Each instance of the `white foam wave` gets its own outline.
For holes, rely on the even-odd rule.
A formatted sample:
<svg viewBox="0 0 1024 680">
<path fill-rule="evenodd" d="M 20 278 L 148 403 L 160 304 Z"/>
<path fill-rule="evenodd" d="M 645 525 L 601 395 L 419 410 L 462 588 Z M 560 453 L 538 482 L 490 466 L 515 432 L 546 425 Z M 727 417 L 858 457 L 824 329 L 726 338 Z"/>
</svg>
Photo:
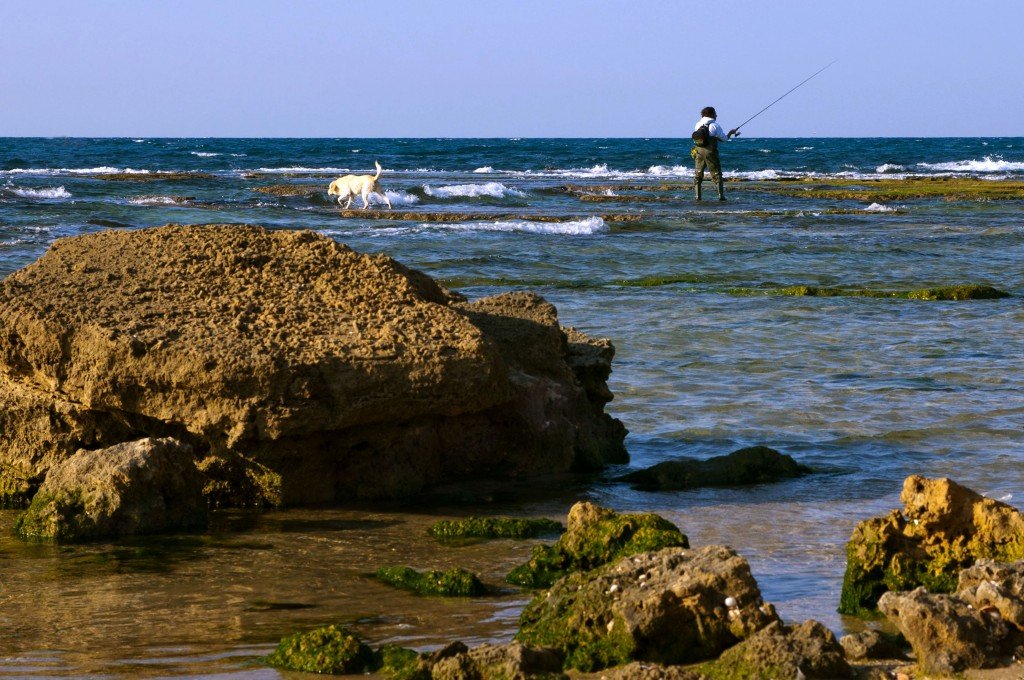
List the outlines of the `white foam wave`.
<svg viewBox="0 0 1024 680">
<path fill-rule="evenodd" d="M 426 184 L 423 188 L 425 193 L 429 196 L 437 198 L 451 198 L 455 197 L 474 198 L 482 197 L 501 198 L 508 196 L 522 197 L 526 195 L 521 191 L 498 182 L 490 182 L 483 184 L 467 184 L 432 187 Z"/>
<path fill-rule="evenodd" d="M 799 152 L 812 150 L 815 148 L 812 146 L 803 146 L 795 149 L 795 151 Z"/>
<path fill-rule="evenodd" d="M 257 172 L 271 174 L 282 174 L 286 173 L 301 174 L 324 173 L 330 173 L 343 174 L 351 172 L 350 168 L 328 167 L 287 166 L 289 167 L 278 167 L 276 168 L 262 167 L 247 172 Z"/>
<path fill-rule="evenodd" d="M 953 172 L 973 172 L 982 173 L 1016 171 L 1024 171 L 1024 162 L 1018 162 L 1008 161 L 990 156 L 986 156 L 981 159 L 968 160 L 939 163 L 918 163 L 917 167 L 933 170 Z"/>
<path fill-rule="evenodd" d="M 62 175 L 69 174 L 73 175 L 86 174 L 113 174 L 117 173 L 132 174 L 148 174 L 152 171 L 141 169 L 123 168 L 119 168 L 108 166 L 101 166 L 92 168 L 25 168 L 0 171 L 0 175 Z"/>
<path fill-rule="evenodd" d="M 736 172 L 734 176 L 743 178 L 751 180 L 771 180 L 780 178 L 780 172 L 774 169 L 767 169 L 763 170 L 746 172 Z M 733 176 L 727 172 L 725 176 Z"/>
<path fill-rule="evenodd" d="M 385 194 L 393 206 L 400 205 L 412 205 L 418 203 L 420 199 L 418 196 L 402 191 L 385 190 Z M 371 198 L 371 203 L 376 199 L 381 202 L 378 195 L 374 194 Z"/>
<path fill-rule="evenodd" d="M 672 166 L 655 165 L 647 169 L 648 174 L 659 177 L 664 176 L 692 176 L 694 173 L 694 169 L 687 166 L 678 165 Z"/>
<path fill-rule="evenodd" d="M 431 223 L 419 225 L 424 228 L 442 229 L 456 231 L 516 232 L 539 234 L 564 235 L 578 236 L 583 235 L 592 235 L 607 230 L 604 220 L 600 217 L 594 216 L 585 219 L 562 222 L 540 222 L 528 220 L 517 220 L 486 222 L 470 222 L 458 224 L 443 224 Z"/>
<path fill-rule="evenodd" d="M 215 157 L 223 154 L 212 152 L 206 152 L 192 151 L 191 154 L 196 156 L 205 158 L 208 157 Z"/>
<path fill-rule="evenodd" d="M 57 199 L 60 198 L 71 198 L 72 194 L 67 191 L 64 186 L 53 188 L 38 189 L 18 188 L 14 188 L 10 189 L 12 194 L 25 198 Z"/>
<path fill-rule="evenodd" d="M 883 213 L 896 212 L 898 208 L 891 207 L 883 204 L 875 203 L 871 203 L 868 207 L 864 209 L 867 212 L 874 212 Z"/>
<path fill-rule="evenodd" d="M 876 173 L 887 173 L 900 172 L 905 170 L 905 166 L 897 164 L 885 163 L 884 164 L 877 166 L 875 170 Z"/>
<path fill-rule="evenodd" d="M 136 205 L 150 206 L 155 205 L 183 205 L 187 203 L 187 199 L 182 197 L 166 196 L 141 196 L 129 199 L 129 203 Z"/>
<path fill-rule="evenodd" d="M 492 166 L 483 166 L 473 170 L 473 173 L 494 173 L 495 171 Z"/>
</svg>

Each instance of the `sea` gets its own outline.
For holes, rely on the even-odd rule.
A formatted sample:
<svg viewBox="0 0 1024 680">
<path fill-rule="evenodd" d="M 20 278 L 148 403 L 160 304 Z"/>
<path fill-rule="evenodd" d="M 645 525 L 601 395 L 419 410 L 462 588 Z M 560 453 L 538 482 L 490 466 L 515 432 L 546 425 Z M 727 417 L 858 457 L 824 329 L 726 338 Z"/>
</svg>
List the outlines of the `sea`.
<svg viewBox="0 0 1024 680">
<path fill-rule="evenodd" d="M 689 139 L 306 139 L 0 138 L 0 277 L 34 262 L 54 240 L 107 229 L 135 229 L 167 224 L 260 224 L 272 229 L 312 229 L 363 252 L 382 252 L 473 298 L 514 290 L 533 290 L 557 306 L 561 323 L 613 341 L 616 349 L 608 411 L 627 425 L 630 463 L 598 476 L 500 485 L 463 503 L 216 512 L 208 533 L 74 546 L 28 545 L 11 536 L 17 510 L 0 510 L 0 675 L 24 677 L 280 677 L 259 661 L 284 634 L 329 623 L 350 624 L 370 644 L 393 643 L 428 651 L 456 638 L 471 644 L 509 641 L 529 594 L 502 585 L 502 575 L 527 558 L 535 540 L 440 547 L 425 532 L 436 519 L 478 514 L 540 515 L 563 520 L 572 502 L 587 499 L 623 512 L 657 512 L 679 525 L 694 546 L 726 543 L 747 558 L 764 595 L 790 623 L 816 618 L 840 635 L 867 625 L 836 614 L 848 540 L 856 522 L 900 507 L 899 492 L 907 475 L 947 476 L 992 498 L 1024 508 L 1024 204 L 1020 201 L 823 199 L 777 189 L 808 187 L 806 180 L 950 177 L 1024 181 L 1024 138 L 741 138 L 721 146 L 727 201 L 719 202 L 708 179 L 703 203 L 693 200 Z M 773 484 L 673 492 L 641 492 L 614 480 L 624 472 L 681 456 L 708 458 L 756 443 L 770 446 L 813 468 L 810 476 Z M 419 597 L 375 583 L 367 574 L 389 563 L 428 569 L 461 566 L 477 571 L 493 589 L 490 596 L 466 601 Z M 1001 300 L 934 301 L 865 297 L 796 297 L 768 294 L 771 289 L 800 285 L 896 291 L 971 283 L 993 286 L 1011 295 Z M 381 184 L 400 219 L 383 219 L 378 196 L 365 214 L 345 212 L 325 193 L 331 178 L 372 171 L 376 160 L 384 167 Z M 436 221 L 451 212 L 461 221 Z"/>
</svg>

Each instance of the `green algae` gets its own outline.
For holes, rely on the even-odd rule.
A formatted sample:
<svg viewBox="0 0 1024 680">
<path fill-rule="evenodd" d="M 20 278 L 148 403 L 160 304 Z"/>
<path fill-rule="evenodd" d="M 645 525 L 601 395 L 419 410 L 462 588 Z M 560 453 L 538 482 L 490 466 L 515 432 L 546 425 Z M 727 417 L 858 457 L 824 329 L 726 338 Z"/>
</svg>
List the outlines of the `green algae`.
<svg viewBox="0 0 1024 680">
<path fill-rule="evenodd" d="M 976 284 L 955 285 L 902 291 L 896 290 L 879 290 L 799 285 L 786 287 L 734 288 L 726 290 L 730 295 L 741 296 L 852 297 L 905 299 L 933 301 L 989 300 L 1010 297 L 1008 293 L 988 285 Z"/>
<path fill-rule="evenodd" d="M 389 644 L 381 646 L 375 653 L 376 670 L 392 680 L 431 680 L 431 672 L 428 664 L 423 663 L 421 655 L 413 650 Z"/>
<path fill-rule="evenodd" d="M 86 500 L 83 491 L 79 490 L 74 492 L 58 496 L 44 493 L 37 493 L 25 512 L 18 517 L 14 526 L 15 533 L 22 539 L 34 541 L 50 541 L 63 542 L 78 541 L 93 534 L 95 530 L 94 524 L 85 512 Z"/>
<path fill-rule="evenodd" d="M 551 546 L 536 546 L 528 562 L 513 569 L 505 578 L 507 583 L 535 589 L 548 587 L 567 573 L 587 571 L 623 557 L 669 547 L 689 547 L 688 539 L 674 524 L 653 513 L 621 515 L 603 509 L 594 521 L 577 530 L 571 530 Z"/>
<path fill-rule="evenodd" d="M 461 568 L 454 568 L 444 571 L 435 570 L 420 572 L 406 566 L 380 567 L 373 575 L 378 580 L 398 588 L 409 590 L 421 595 L 429 595 L 449 597 L 473 597 L 486 594 L 486 588 L 475 574 Z"/>
<path fill-rule="evenodd" d="M 293 634 L 282 639 L 275 651 L 265 658 L 266 663 L 275 667 L 289 670 L 325 674 L 359 674 L 376 670 L 377 660 L 373 651 L 346 627 L 338 625 L 330 625 L 310 631 Z"/>
<path fill-rule="evenodd" d="M 617 616 L 606 622 L 601 612 L 607 610 L 606 603 L 596 600 L 601 596 L 592 589 L 582 588 L 588 576 L 579 572 L 566 576 L 565 596 L 558 601 L 556 610 L 550 613 L 543 594 L 537 596 L 527 606 L 520 616 L 520 630 L 514 638 L 525 644 L 558 649 L 565 653 L 564 667 L 589 672 L 628 663 L 633 660 L 636 650 L 636 642 L 622 619 Z"/>
<path fill-rule="evenodd" d="M 564 525 L 549 519 L 541 518 L 481 517 L 474 516 L 459 520 L 444 520 L 436 522 L 428 531 L 429 535 L 444 543 L 455 543 L 473 539 L 523 539 L 552 534 L 561 534 L 564 530 Z"/>
</svg>

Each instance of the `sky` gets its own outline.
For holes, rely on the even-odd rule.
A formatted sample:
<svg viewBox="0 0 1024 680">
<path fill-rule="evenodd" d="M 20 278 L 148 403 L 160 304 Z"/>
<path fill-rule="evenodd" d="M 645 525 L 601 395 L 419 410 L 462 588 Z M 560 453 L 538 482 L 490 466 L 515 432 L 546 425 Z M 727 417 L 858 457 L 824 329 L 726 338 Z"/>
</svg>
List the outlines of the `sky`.
<svg viewBox="0 0 1024 680">
<path fill-rule="evenodd" d="M 1024 136 L 1024 1 L 808 0 L 693 2 L 689 0 L 375 0 L 245 0 L 0 0 L 0 136 L 392 137 L 678 137 L 690 132 L 702 106 L 715 106 L 725 127 L 737 125 L 821 67 L 838 58 L 834 65 L 745 126 L 745 135 L 767 137 L 846 136 Z"/>
</svg>

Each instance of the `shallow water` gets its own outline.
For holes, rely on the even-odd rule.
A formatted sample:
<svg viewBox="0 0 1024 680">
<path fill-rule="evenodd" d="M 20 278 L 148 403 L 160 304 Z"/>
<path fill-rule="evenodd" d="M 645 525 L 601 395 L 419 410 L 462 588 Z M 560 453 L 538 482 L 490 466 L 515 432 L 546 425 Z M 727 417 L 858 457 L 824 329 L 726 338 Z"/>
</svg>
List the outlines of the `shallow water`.
<svg viewBox="0 0 1024 680">
<path fill-rule="evenodd" d="M 756 443 L 771 445 L 820 471 L 811 477 L 773 485 L 676 493 L 644 493 L 602 480 L 583 480 L 519 499 L 431 509 L 318 509 L 218 513 L 210 533 L 198 536 L 76 547 L 28 546 L 9 536 L 16 512 L 0 511 L 0 675 L 278 676 L 255 662 L 286 632 L 336 621 L 353 623 L 371 643 L 395 642 L 427 650 L 455 637 L 470 643 L 510 638 L 525 595 L 509 590 L 475 601 L 418 598 L 375 583 L 364 575 L 383 564 L 406 563 L 422 569 L 464 565 L 498 588 L 504 573 L 526 557 L 533 542 L 495 542 L 455 548 L 437 546 L 424 531 L 437 518 L 476 513 L 509 513 L 562 518 L 574 499 L 588 498 L 622 511 L 655 510 L 679 524 L 694 545 L 728 543 L 748 558 L 766 598 L 789 620 L 820 619 L 838 632 L 855 624 L 836 615 L 845 541 L 857 521 L 897 506 L 901 482 L 908 473 L 949 476 L 983 493 L 1018 505 L 1024 497 L 1024 223 L 1021 200 L 985 203 L 914 200 L 872 209 L 862 202 L 783 197 L 768 190 L 782 177 L 969 173 L 979 177 L 1024 179 L 1024 139 L 909 140 L 745 139 L 723 147 L 723 164 L 738 181 L 726 185 L 731 201 L 694 203 L 688 191 L 657 192 L 658 202 L 586 202 L 555 189 L 568 182 L 595 186 L 690 181 L 687 148 L 680 140 L 0 140 L 0 276 L 34 261 L 54 238 L 104 229 L 88 220 L 109 220 L 137 227 L 169 223 L 251 222 L 278 228 L 313 227 L 361 251 L 383 251 L 474 297 L 511 289 L 533 289 L 557 304 L 562 322 L 615 341 L 612 411 L 631 430 L 627 443 L 635 468 L 680 455 L 706 457 Z M 343 218 L 325 195 L 282 197 L 252 191 L 270 184 L 318 185 L 351 168 L 363 172 L 378 157 L 385 167 L 384 183 L 397 210 L 504 214 L 518 217 L 447 224 Z M 897 299 L 734 296 L 730 288 L 803 284 L 898 290 L 962 283 L 991 284 L 1014 295 L 998 301 L 930 302 Z M 146 182 L 103 179 L 124 170 L 205 172 L 208 176 Z M 600 219 L 617 214 L 640 214 L 639 223 Z M 561 216 L 566 223 L 531 222 L 530 216 Z"/>
</svg>

